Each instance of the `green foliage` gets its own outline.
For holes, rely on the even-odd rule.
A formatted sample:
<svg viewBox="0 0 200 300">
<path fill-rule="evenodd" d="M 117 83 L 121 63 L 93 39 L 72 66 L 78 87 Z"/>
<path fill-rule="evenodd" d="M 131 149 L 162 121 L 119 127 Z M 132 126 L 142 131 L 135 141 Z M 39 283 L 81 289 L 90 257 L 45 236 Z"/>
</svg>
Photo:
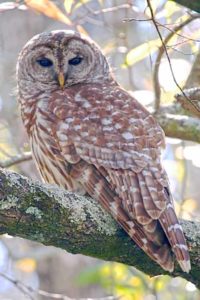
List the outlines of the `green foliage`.
<svg viewBox="0 0 200 300">
<path fill-rule="evenodd" d="M 99 265 L 88 269 L 81 273 L 77 279 L 77 284 L 80 286 L 99 285 L 109 294 L 115 295 L 120 297 L 120 300 L 138 300 L 149 299 L 154 300 L 158 299 L 173 300 L 198 300 L 200 296 L 198 291 L 193 284 L 183 279 L 177 278 L 172 279 L 168 276 L 159 276 L 151 278 L 148 276 L 132 267 L 117 263 L 111 263 L 107 262 Z"/>
</svg>

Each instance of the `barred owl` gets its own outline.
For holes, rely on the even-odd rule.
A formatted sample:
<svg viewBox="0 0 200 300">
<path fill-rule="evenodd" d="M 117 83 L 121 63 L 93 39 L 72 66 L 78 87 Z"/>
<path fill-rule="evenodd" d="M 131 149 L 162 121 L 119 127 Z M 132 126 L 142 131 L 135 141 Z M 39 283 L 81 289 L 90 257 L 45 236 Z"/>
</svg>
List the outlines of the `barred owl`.
<svg viewBox="0 0 200 300">
<path fill-rule="evenodd" d="M 18 95 L 21 109 L 22 118 L 28 134 L 34 158 L 42 178 L 49 183 L 54 183 L 76 193 L 88 194 L 99 202 L 109 212 L 141 249 L 155 261 L 166 270 L 172 272 L 174 268 L 174 254 L 183 271 L 190 272 L 190 262 L 188 250 L 183 232 L 175 213 L 167 176 L 160 162 L 160 152 L 164 142 L 163 132 L 156 121 L 142 105 L 138 102 L 115 81 L 107 61 L 98 46 L 91 40 L 73 31 L 59 31 L 43 33 L 32 38 L 24 47 L 19 56 L 17 67 Z"/>
</svg>

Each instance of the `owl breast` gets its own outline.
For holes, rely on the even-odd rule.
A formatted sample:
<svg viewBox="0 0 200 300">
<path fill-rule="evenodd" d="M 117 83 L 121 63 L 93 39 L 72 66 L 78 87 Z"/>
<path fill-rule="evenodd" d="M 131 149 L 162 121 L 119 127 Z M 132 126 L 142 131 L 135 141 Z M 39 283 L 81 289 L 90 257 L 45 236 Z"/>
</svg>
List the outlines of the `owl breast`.
<svg viewBox="0 0 200 300">
<path fill-rule="evenodd" d="M 55 183 L 69 190 L 76 192 L 81 189 L 79 184 L 74 182 L 70 175 L 71 165 L 77 164 L 81 160 L 80 157 L 94 165 L 101 165 L 101 160 L 103 166 L 112 169 L 128 169 L 130 168 L 136 172 L 140 172 L 147 164 L 150 164 L 152 159 L 159 164 L 159 143 L 161 144 L 163 140 L 162 130 L 159 131 L 157 124 L 149 113 L 144 109 L 140 110 L 140 104 L 132 100 L 129 94 L 122 90 L 118 85 L 114 84 L 112 89 L 106 85 L 95 85 L 76 85 L 70 88 L 56 91 L 46 98 L 41 98 L 38 102 L 35 114 L 36 118 L 31 131 L 31 142 L 34 155 L 40 172 L 45 181 L 51 183 Z M 145 128 L 144 123 L 153 125 Z M 84 139 L 84 144 L 80 142 Z"/>
<path fill-rule="evenodd" d="M 32 126 L 30 132 L 30 143 L 33 155 L 39 172 L 44 181 L 50 184 L 56 184 L 70 191 L 83 195 L 86 194 L 82 187 L 79 183 L 74 181 L 69 174 L 70 172 L 70 163 L 64 158 L 57 142 L 53 134 L 54 126 L 56 120 L 55 115 L 48 110 L 48 103 L 44 98 L 44 101 L 41 99 L 37 107 L 35 121 Z"/>
</svg>

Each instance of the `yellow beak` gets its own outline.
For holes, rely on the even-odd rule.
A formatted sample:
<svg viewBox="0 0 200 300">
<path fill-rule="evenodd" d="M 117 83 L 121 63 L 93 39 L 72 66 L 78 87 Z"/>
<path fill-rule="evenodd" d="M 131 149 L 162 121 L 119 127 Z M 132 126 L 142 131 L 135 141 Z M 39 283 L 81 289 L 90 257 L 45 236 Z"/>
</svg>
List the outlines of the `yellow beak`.
<svg viewBox="0 0 200 300">
<path fill-rule="evenodd" d="M 61 88 L 63 88 L 65 83 L 65 80 L 64 75 L 61 71 L 58 75 L 58 80 Z"/>
</svg>

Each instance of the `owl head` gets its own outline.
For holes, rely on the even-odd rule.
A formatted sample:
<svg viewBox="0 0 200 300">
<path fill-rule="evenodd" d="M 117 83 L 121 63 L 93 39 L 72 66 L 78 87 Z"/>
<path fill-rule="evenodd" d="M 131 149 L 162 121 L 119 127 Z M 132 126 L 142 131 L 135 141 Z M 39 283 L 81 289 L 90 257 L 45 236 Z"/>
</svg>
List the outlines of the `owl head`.
<svg viewBox="0 0 200 300">
<path fill-rule="evenodd" d="M 97 45 L 93 41 L 88 38 L 83 36 L 76 32 L 69 30 L 60 30 L 47 33 L 42 33 L 33 37 L 23 48 L 19 56 L 17 66 L 17 77 L 19 93 L 25 98 L 31 97 L 33 92 L 51 92 L 59 88 L 63 89 L 78 84 L 84 83 L 102 82 L 111 79 L 111 75 L 107 61 Z"/>
</svg>

